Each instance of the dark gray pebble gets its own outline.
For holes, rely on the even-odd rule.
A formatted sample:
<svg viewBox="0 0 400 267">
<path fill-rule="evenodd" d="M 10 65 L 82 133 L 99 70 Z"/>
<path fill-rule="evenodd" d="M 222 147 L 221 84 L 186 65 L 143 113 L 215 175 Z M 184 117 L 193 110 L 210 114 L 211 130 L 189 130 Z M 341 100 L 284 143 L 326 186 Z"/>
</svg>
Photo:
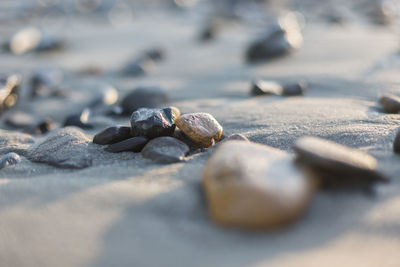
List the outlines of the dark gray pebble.
<svg viewBox="0 0 400 267">
<path fill-rule="evenodd" d="M 106 129 L 96 134 L 93 139 L 93 143 L 99 144 L 100 145 L 104 145 L 117 143 L 130 138 L 132 137 L 131 132 L 131 127 L 121 126 L 114 126 L 112 127 L 106 128 Z"/>
<path fill-rule="evenodd" d="M 144 158 L 147 158 L 159 163 L 172 163 L 179 162 L 184 160 L 186 155 L 189 151 L 189 147 L 186 144 L 175 138 L 166 136 L 162 137 L 156 138 L 150 141 L 143 149 L 141 153 Z"/>
<path fill-rule="evenodd" d="M 307 82 L 303 81 L 298 81 L 300 82 L 291 83 L 284 85 L 283 88 L 282 95 L 285 96 L 294 96 L 303 95 L 306 90 L 307 90 L 308 86 Z"/>
<path fill-rule="evenodd" d="M 124 114 L 131 115 L 135 111 L 140 108 L 154 108 L 158 107 L 165 106 L 168 101 L 168 96 L 166 92 L 160 87 L 156 86 L 140 86 L 130 93 L 125 96 L 121 102 L 121 106 Z"/>
<path fill-rule="evenodd" d="M 142 108 L 132 113 L 130 121 L 132 130 L 132 136 L 145 136 L 151 139 L 161 136 L 170 136 L 174 133 L 175 127 L 175 119 L 180 115 L 178 109 L 171 107 L 167 108 L 161 109 L 154 109 Z"/>
<path fill-rule="evenodd" d="M 73 114 L 67 117 L 63 125 L 64 127 L 69 126 L 75 126 L 84 129 L 92 129 L 95 127 L 87 122 L 90 114 L 90 110 L 89 109 L 85 109 L 79 114 Z"/>
<path fill-rule="evenodd" d="M 148 141 L 148 138 L 140 136 L 136 137 L 133 137 L 114 144 L 109 145 L 105 150 L 105 151 L 115 153 L 130 151 L 133 152 L 140 152 L 144 146 L 145 146 Z"/>
<path fill-rule="evenodd" d="M 394 152 L 400 154 L 400 128 L 399 128 L 396 134 L 395 139 L 393 144 L 393 148 Z"/>
</svg>

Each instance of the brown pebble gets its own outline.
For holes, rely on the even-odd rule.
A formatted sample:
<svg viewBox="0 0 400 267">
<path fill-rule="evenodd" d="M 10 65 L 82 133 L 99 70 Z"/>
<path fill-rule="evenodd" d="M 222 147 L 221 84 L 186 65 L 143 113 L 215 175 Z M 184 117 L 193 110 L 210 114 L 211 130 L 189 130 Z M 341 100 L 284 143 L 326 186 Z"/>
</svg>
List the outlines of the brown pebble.
<svg viewBox="0 0 400 267">
<path fill-rule="evenodd" d="M 191 113 L 182 115 L 175 120 L 175 123 L 180 130 L 193 141 L 200 144 L 205 147 L 209 147 L 213 145 L 220 140 L 223 130 L 222 126 L 218 122 L 211 114 L 205 113 Z"/>
<path fill-rule="evenodd" d="M 400 97 L 393 95 L 385 95 L 381 97 L 380 96 L 379 102 L 385 112 L 390 113 L 398 113 L 400 110 Z"/>
</svg>

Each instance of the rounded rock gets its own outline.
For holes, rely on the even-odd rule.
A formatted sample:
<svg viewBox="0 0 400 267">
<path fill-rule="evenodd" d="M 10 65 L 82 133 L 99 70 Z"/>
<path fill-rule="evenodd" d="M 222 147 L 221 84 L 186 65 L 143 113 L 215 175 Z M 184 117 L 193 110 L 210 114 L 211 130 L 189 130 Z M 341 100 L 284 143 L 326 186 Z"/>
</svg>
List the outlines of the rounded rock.
<svg viewBox="0 0 400 267">
<path fill-rule="evenodd" d="M 191 113 L 182 115 L 176 119 L 175 123 L 180 130 L 193 141 L 200 144 L 204 147 L 209 147 L 213 145 L 218 141 L 219 141 L 222 135 L 223 129 L 216 119 L 209 113 Z"/>
<path fill-rule="evenodd" d="M 152 159 L 154 161 L 160 163 L 173 163 L 183 161 L 185 157 L 189 151 L 189 147 L 181 141 L 175 138 L 167 136 L 159 137 L 152 140 L 148 143 L 146 145 L 143 149 L 141 153 L 144 158 Z"/>
<path fill-rule="evenodd" d="M 304 81 L 299 81 L 299 82 L 287 84 L 283 86 L 282 95 L 285 96 L 294 96 L 303 95 L 305 91 L 306 91 L 308 86 L 306 82 Z"/>
<path fill-rule="evenodd" d="M 162 109 L 154 109 L 142 108 L 132 113 L 130 121 L 131 125 L 132 136 L 145 136 L 151 139 L 156 137 L 163 136 L 169 136 L 173 134 L 175 129 L 175 121 L 179 114 L 180 113 L 178 109 L 174 107 L 169 107 Z"/>
<path fill-rule="evenodd" d="M 393 95 L 388 94 L 390 95 L 385 95 L 381 97 L 380 96 L 379 102 L 386 113 L 398 113 L 400 110 L 400 97 Z"/>
<path fill-rule="evenodd" d="M 203 170 L 202 181 L 208 204 L 210 216 L 216 223 L 226 226 L 231 226 L 252 229 L 266 229 L 280 227 L 298 219 L 305 211 L 313 194 L 313 185 L 294 165 L 290 156 L 282 151 L 263 145 L 239 141 L 230 141 L 220 145 L 206 164 Z"/>
<path fill-rule="evenodd" d="M 136 89 L 124 97 L 121 103 L 121 105 L 124 114 L 128 114 L 131 115 L 132 113 L 140 108 L 155 108 L 163 106 L 168 102 L 168 96 L 166 92 L 159 87 L 155 86 L 141 86 Z"/>
</svg>

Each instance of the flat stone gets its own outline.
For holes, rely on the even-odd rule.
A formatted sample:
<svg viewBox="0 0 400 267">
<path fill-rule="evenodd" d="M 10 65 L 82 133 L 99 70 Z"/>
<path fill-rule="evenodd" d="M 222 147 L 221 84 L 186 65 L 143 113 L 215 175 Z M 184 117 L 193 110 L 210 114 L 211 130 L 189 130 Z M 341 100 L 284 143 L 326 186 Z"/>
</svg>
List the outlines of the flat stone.
<svg viewBox="0 0 400 267">
<path fill-rule="evenodd" d="M 160 87 L 154 86 L 142 86 L 137 88 L 133 91 L 124 97 L 121 103 L 121 106 L 123 110 L 123 114 L 130 115 L 135 111 L 140 108 L 155 108 L 165 106 L 168 101 L 168 96 L 166 92 Z"/>
<path fill-rule="evenodd" d="M 288 154 L 268 146 L 240 141 L 230 141 L 220 145 L 204 167 L 202 178 L 204 190 L 208 204 L 210 217 L 217 223 L 226 226 L 240 227 L 250 229 L 266 229 L 280 227 L 296 220 L 303 214 L 308 206 L 313 193 L 313 184 L 295 166 L 292 159 Z"/>
<path fill-rule="evenodd" d="M 297 159 L 299 163 L 314 172 L 324 187 L 364 187 L 376 182 L 386 182 L 387 180 L 383 175 L 378 172 L 376 159 L 370 155 L 361 151 L 338 144 L 330 141 L 315 137 L 302 137 L 295 142 L 293 148 L 297 155 Z"/>
<path fill-rule="evenodd" d="M 132 113 L 130 121 L 132 130 L 132 136 L 145 136 L 151 139 L 156 137 L 163 136 L 170 136 L 174 133 L 175 127 L 175 120 L 180 114 L 179 110 L 174 107 L 170 107 L 162 109 L 154 109 L 142 108 Z"/>
<path fill-rule="evenodd" d="M 88 151 L 88 145 L 91 140 L 82 132 L 75 128 L 71 127 L 67 127 L 57 130 L 51 134 L 42 142 L 32 145 L 28 151 L 27 158 L 34 162 L 44 163 L 61 168 L 80 169 L 88 167 L 92 165 L 92 158 Z"/>
<path fill-rule="evenodd" d="M 298 49 L 302 46 L 303 42 L 303 38 L 300 30 L 300 26 L 294 13 L 291 13 L 280 19 L 278 24 L 274 25 L 267 34 L 263 37 L 253 42 L 249 47 L 246 52 L 246 58 L 247 62 L 251 63 L 256 62 L 263 61 L 286 55 Z"/>
<path fill-rule="evenodd" d="M 68 116 L 65 120 L 65 121 L 63 125 L 64 127 L 71 126 L 75 126 L 84 129 L 92 129 L 95 127 L 94 126 L 88 123 L 88 121 L 90 114 L 90 110 L 88 109 L 84 109 L 81 113 L 77 114 L 73 114 Z"/>
<path fill-rule="evenodd" d="M 7 166 L 10 166 L 18 164 L 20 161 L 21 163 L 21 158 L 17 153 L 11 152 L 3 156 L 0 160 L 0 169 L 1 169 Z"/>
<path fill-rule="evenodd" d="M 0 130 L 0 153 L 2 154 L 11 152 L 15 152 L 19 154 L 24 155 L 29 147 L 34 143 L 34 140 L 32 136 L 28 134 L 12 131 Z"/>
<path fill-rule="evenodd" d="M 125 152 L 129 151 L 132 152 L 140 152 L 146 144 L 148 142 L 148 138 L 141 136 L 137 136 L 139 137 L 132 137 L 128 139 L 124 140 L 120 142 L 109 145 L 105 150 L 105 151 L 114 153 Z"/>
<path fill-rule="evenodd" d="M 257 80 L 252 82 L 250 94 L 255 96 L 266 95 L 281 95 L 283 90 L 282 86 L 279 83 L 272 81 Z"/>
<path fill-rule="evenodd" d="M 159 137 L 151 140 L 143 149 L 141 153 L 144 158 L 152 159 L 154 161 L 160 163 L 173 163 L 183 161 L 190 149 L 186 144 L 179 140 L 175 138 L 167 136 Z"/>
<path fill-rule="evenodd" d="M 178 128 L 187 136 L 195 142 L 200 144 L 204 147 L 209 147 L 213 145 L 218 141 L 219 141 L 222 135 L 223 129 L 216 119 L 210 114 L 206 113 L 192 113 L 188 114 L 184 114 L 177 118 L 175 122 Z"/>
<path fill-rule="evenodd" d="M 104 145 L 117 143 L 130 138 L 132 137 L 131 132 L 131 127 L 123 126 L 112 126 L 114 127 L 109 127 L 95 135 L 93 139 L 93 143 L 101 145 Z"/>
<path fill-rule="evenodd" d="M 390 95 L 385 95 L 381 97 L 380 96 L 379 102 L 385 112 L 390 113 L 399 113 L 400 109 L 400 97 L 394 95 L 388 94 Z"/>
</svg>

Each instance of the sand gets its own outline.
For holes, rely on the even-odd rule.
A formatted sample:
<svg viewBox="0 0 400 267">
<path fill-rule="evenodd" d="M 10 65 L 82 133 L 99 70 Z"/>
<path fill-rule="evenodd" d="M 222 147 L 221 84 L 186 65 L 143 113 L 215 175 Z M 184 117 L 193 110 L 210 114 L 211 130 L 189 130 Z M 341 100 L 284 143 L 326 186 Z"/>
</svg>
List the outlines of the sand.
<svg viewBox="0 0 400 267">
<path fill-rule="evenodd" d="M 136 17 L 132 25 L 114 28 L 102 21 L 92 22 L 78 17 L 59 31 L 68 39 L 68 46 L 63 53 L 23 56 L 1 55 L 0 69 L 26 72 L 39 66 L 58 66 L 72 72 L 91 64 L 98 64 L 108 71 L 103 77 L 81 77 L 75 74 L 67 79 L 73 100 L 36 101 L 18 108 L 42 116 L 49 116 L 59 122 L 76 107 L 83 107 L 100 83 L 114 84 L 122 95 L 140 84 L 154 84 L 164 86 L 171 96 L 172 104 L 184 112 L 208 112 L 214 115 L 224 128 L 226 134 L 242 133 L 252 141 L 272 146 L 291 153 L 291 145 L 299 136 L 310 135 L 322 137 L 371 153 L 378 159 L 379 169 L 391 179 L 391 184 L 378 186 L 376 197 L 354 192 L 318 192 L 305 216 L 293 225 L 275 232 L 253 232 L 220 228 L 209 220 L 200 182 L 202 168 L 212 152 L 198 154 L 185 163 L 161 165 L 142 158 L 141 154 L 125 153 L 110 156 L 94 145 L 91 153 L 98 153 L 91 167 L 80 170 L 59 169 L 42 163 L 32 163 L 24 157 L 21 164 L 0 170 L 0 266 L 97 266 L 376 266 L 400 266 L 400 204 L 399 157 L 392 153 L 392 144 L 396 130 L 400 124 L 400 116 L 381 113 L 377 104 L 377 97 L 384 93 L 400 94 L 400 77 L 397 63 L 379 68 L 387 57 L 400 62 L 393 54 L 398 48 L 398 36 L 389 28 L 360 24 L 341 25 L 311 24 L 304 29 L 305 46 L 294 55 L 265 64 L 250 66 L 243 64 L 243 53 L 247 44 L 262 28 L 251 25 L 229 24 L 214 43 L 202 44 L 196 42 L 199 17 L 155 12 Z M 161 45 L 167 48 L 167 60 L 156 66 L 152 74 L 138 79 L 117 77 L 112 74 L 123 62 L 146 48 Z M 308 80 L 310 86 L 304 97 L 249 97 L 250 80 L 257 77 L 282 81 Z M 84 132 L 90 137 L 108 125 L 129 123 L 127 119 L 96 118 L 96 129 Z M 2 29 L 2 34 L 12 32 L 12 28 Z M 35 139 L 40 142 L 44 137 Z"/>
</svg>

